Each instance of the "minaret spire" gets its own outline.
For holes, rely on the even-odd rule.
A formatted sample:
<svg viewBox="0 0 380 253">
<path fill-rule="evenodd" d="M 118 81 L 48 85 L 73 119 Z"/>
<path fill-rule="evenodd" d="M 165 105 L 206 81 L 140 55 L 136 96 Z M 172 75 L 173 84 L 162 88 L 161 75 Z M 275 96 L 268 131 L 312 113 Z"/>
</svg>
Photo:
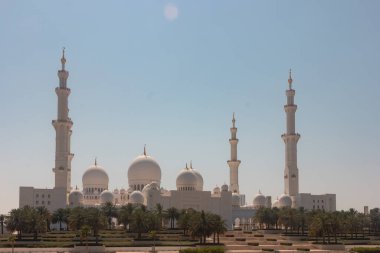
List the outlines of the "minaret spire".
<svg viewBox="0 0 380 253">
<path fill-rule="evenodd" d="M 291 68 L 289 71 L 289 80 L 288 78 L 289 90 L 293 89 L 292 88 L 292 82 L 293 82 L 291 74 Z"/>
<path fill-rule="evenodd" d="M 287 103 L 284 107 L 286 114 L 286 133 L 282 135 L 282 139 L 284 140 L 285 144 L 285 165 L 284 178 L 285 194 L 295 197 L 299 192 L 299 176 L 297 164 L 297 143 L 301 135 L 295 132 L 295 113 L 298 107 L 294 103 L 295 90 L 291 88 L 293 80 L 291 74 L 291 69 L 289 72 L 289 78 L 288 80 L 289 88 L 286 92 L 287 99 Z"/>
<path fill-rule="evenodd" d="M 71 128 L 73 124 L 68 114 L 69 110 L 68 105 L 68 98 L 71 92 L 71 91 L 67 86 L 67 81 L 69 74 L 69 72 L 65 70 L 65 65 L 66 61 L 65 54 L 65 48 L 63 48 L 62 53 L 61 61 L 62 67 L 58 72 L 59 82 L 59 86 L 55 89 L 58 99 L 58 108 L 57 119 L 52 121 L 54 127 L 56 132 L 56 141 L 55 164 L 53 171 L 55 174 L 55 189 L 63 189 L 67 196 L 71 190 L 71 162 L 74 155 L 70 152 L 71 147 L 70 143 L 72 132 Z"/>
<path fill-rule="evenodd" d="M 61 59 L 62 69 L 60 70 L 65 70 L 65 65 L 66 61 L 65 56 L 65 47 L 63 47 L 62 51 L 62 55 Z"/>
<path fill-rule="evenodd" d="M 231 158 L 227 162 L 230 168 L 230 189 L 232 192 L 239 193 L 238 174 L 238 169 L 241 162 L 241 161 L 237 159 L 237 145 L 239 140 L 236 137 L 237 129 L 235 124 L 236 120 L 235 117 L 235 113 L 233 113 L 232 123 L 232 127 L 230 129 L 231 134 L 231 138 L 229 140 L 231 148 Z"/>
</svg>

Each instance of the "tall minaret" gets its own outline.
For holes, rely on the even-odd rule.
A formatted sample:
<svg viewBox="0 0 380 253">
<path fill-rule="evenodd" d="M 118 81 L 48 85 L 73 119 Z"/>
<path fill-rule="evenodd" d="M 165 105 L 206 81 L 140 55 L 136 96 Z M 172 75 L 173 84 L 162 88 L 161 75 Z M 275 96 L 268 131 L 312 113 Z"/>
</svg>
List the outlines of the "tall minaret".
<svg viewBox="0 0 380 253">
<path fill-rule="evenodd" d="M 282 139 L 284 140 L 285 144 L 285 169 L 284 174 L 285 190 L 285 194 L 292 196 L 296 196 L 299 192 L 299 175 L 297 165 L 297 143 L 301 135 L 295 132 L 295 113 L 298 107 L 294 103 L 295 90 L 292 89 L 292 84 L 291 69 L 289 72 L 289 78 L 288 80 L 289 88 L 286 92 L 287 99 L 287 103 L 284 107 L 286 114 L 286 133 L 282 135 Z"/>
<path fill-rule="evenodd" d="M 67 79 L 69 75 L 69 72 L 65 70 L 65 65 L 66 61 L 65 56 L 65 49 L 63 49 L 61 61 L 62 66 L 60 71 L 58 70 L 59 83 L 59 87 L 56 88 L 55 91 L 58 97 L 58 108 L 57 119 L 52 121 L 52 125 L 53 125 L 56 131 L 56 143 L 55 166 L 53 170 L 55 174 L 55 188 L 62 188 L 66 189 L 66 194 L 70 193 L 71 189 L 71 161 L 74 155 L 70 151 L 70 140 L 72 132 L 71 128 L 73 124 L 71 120 L 68 115 L 69 111 L 68 106 L 68 97 L 71 91 L 67 86 Z"/>
<path fill-rule="evenodd" d="M 235 114 L 233 114 L 232 124 L 233 123 L 232 128 L 230 128 L 231 134 L 231 139 L 229 139 L 229 140 L 231 147 L 231 159 L 227 162 L 230 168 L 230 191 L 237 193 L 239 193 L 238 174 L 238 168 L 241 162 L 240 160 L 237 160 L 237 148 L 238 140 L 236 137 L 237 129 L 235 126 Z"/>
</svg>

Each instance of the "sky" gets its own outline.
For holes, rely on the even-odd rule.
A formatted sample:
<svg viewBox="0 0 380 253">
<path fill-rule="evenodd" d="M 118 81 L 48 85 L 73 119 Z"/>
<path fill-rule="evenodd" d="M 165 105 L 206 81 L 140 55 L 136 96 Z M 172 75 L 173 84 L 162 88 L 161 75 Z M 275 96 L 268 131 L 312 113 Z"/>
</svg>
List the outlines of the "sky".
<svg viewBox="0 0 380 253">
<path fill-rule="evenodd" d="M 0 214 L 18 207 L 19 186 L 33 186 L 39 188 L 52 188 L 54 183 L 55 132 L 51 123 L 57 116 L 57 97 L 54 90 L 58 85 L 57 71 L 60 67 L 62 47 L 66 48 L 66 68 L 70 73 L 68 84 L 72 91 L 69 98 L 70 116 L 74 122 L 71 149 L 75 156 L 72 162 L 72 186 L 82 187 L 82 174 L 97 158 L 98 164 L 106 170 L 110 179 L 110 189 L 128 187 L 127 169 L 136 156 L 141 155 L 145 143 L 149 154 L 156 159 L 162 170 L 162 186 L 168 189 L 175 189 L 176 176 L 189 160 L 203 175 L 206 191 L 229 182 L 229 143 L 232 114 L 236 113 L 239 143 L 238 147 L 240 192 L 246 194 L 246 201 L 250 203 L 259 190 L 275 199 L 284 192 L 284 144 L 281 137 L 285 130 L 285 91 L 287 87 L 288 72 L 291 67 L 298 108 L 296 115 L 296 131 L 302 135 L 298 145 L 298 164 L 300 180 L 300 192 L 317 194 L 337 193 L 337 210 L 352 208 L 362 211 L 364 206 L 380 207 L 379 189 L 380 169 L 380 113 L 380 32 L 380 1 L 325 0 L 319 1 L 208 1 L 94 1 L 21 1 L 0 0 L 0 7 Z"/>
</svg>

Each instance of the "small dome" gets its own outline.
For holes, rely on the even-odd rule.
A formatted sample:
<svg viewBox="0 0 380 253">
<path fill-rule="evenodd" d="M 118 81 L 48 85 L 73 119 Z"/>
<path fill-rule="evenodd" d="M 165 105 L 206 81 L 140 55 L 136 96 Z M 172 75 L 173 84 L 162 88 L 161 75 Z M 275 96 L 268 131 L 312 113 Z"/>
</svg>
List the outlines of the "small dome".
<svg viewBox="0 0 380 253">
<path fill-rule="evenodd" d="M 283 194 L 279 199 L 279 207 L 291 207 L 292 205 L 292 198 L 291 200 L 290 196 Z"/>
<path fill-rule="evenodd" d="M 138 191 L 134 191 L 130 194 L 129 199 L 129 203 L 134 204 L 138 204 L 143 205 L 144 203 L 144 197 L 142 193 L 143 192 Z"/>
<path fill-rule="evenodd" d="M 220 190 L 221 191 L 219 187 L 217 185 L 213 190 L 213 194 L 220 194 Z"/>
<path fill-rule="evenodd" d="M 197 183 L 196 188 L 197 191 L 203 191 L 203 178 L 199 171 L 195 169 L 192 168 L 192 164 L 190 167 L 192 172 L 194 173 L 197 179 Z"/>
<path fill-rule="evenodd" d="M 192 191 L 196 190 L 197 184 L 197 177 L 193 172 L 193 171 L 186 166 L 178 175 L 176 181 L 177 190 L 180 191 Z"/>
<path fill-rule="evenodd" d="M 89 188 L 95 188 L 108 189 L 109 178 L 105 170 L 101 167 L 95 164 L 95 165 L 89 167 L 85 172 L 82 177 L 83 189 Z"/>
<path fill-rule="evenodd" d="M 239 207 L 240 205 L 240 197 L 238 193 L 233 193 L 232 196 L 232 206 L 235 207 Z"/>
<path fill-rule="evenodd" d="M 227 184 L 223 184 L 221 187 L 221 191 L 226 192 L 227 192 L 229 187 L 228 186 Z"/>
<path fill-rule="evenodd" d="M 123 187 L 120 191 L 120 194 L 125 194 L 126 192 L 126 191 Z"/>
<path fill-rule="evenodd" d="M 265 207 L 266 201 L 266 199 L 264 195 L 259 191 L 257 195 L 254 197 L 253 202 L 253 206 L 256 210 L 257 209 L 261 207 Z"/>
<path fill-rule="evenodd" d="M 153 157 L 146 155 L 146 151 L 144 149 L 144 154 L 137 157 L 131 164 L 128 170 L 128 181 L 130 187 L 138 186 L 141 191 L 143 187 L 140 188 L 141 185 L 145 186 L 151 182 L 156 181 L 160 186 L 161 178 L 161 169 L 159 165 Z"/>
<path fill-rule="evenodd" d="M 119 194 L 119 190 L 117 189 L 118 188 L 114 189 L 113 193 L 115 194 Z"/>
<path fill-rule="evenodd" d="M 114 196 L 112 192 L 108 190 L 104 190 L 100 195 L 100 198 L 101 204 L 104 204 L 108 202 L 113 203 L 114 199 Z"/>
<path fill-rule="evenodd" d="M 279 208 L 279 202 L 278 197 L 272 204 L 273 209 L 274 207 Z"/>
<path fill-rule="evenodd" d="M 77 188 L 76 189 L 71 191 L 68 198 L 69 198 L 69 206 L 72 207 L 81 206 L 83 203 L 84 196 L 82 192 Z"/>
</svg>

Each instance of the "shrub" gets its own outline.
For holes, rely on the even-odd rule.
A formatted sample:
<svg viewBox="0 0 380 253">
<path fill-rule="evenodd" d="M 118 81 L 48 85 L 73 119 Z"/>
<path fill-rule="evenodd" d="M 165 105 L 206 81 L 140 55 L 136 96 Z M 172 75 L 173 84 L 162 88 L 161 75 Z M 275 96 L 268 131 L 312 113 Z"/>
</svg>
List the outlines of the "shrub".
<svg viewBox="0 0 380 253">
<path fill-rule="evenodd" d="M 182 253 L 224 253 L 224 248 L 220 246 L 210 246 L 206 247 L 190 248 L 181 249 L 179 252 Z"/>
<path fill-rule="evenodd" d="M 290 242 L 281 242 L 280 245 L 287 246 L 292 246 L 292 243 Z"/>
<path fill-rule="evenodd" d="M 380 253 L 380 247 L 375 247 L 371 248 L 367 247 L 356 247 L 351 249 L 351 252 L 365 253 L 369 252 L 367 253 Z"/>
<path fill-rule="evenodd" d="M 297 251 L 310 251 L 310 249 L 308 248 L 297 248 Z"/>
<path fill-rule="evenodd" d="M 234 237 L 234 235 L 232 234 L 226 234 L 225 237 Z"/>
<path fill-rule="evenodd" d="M 260 234 L 254 234 L 254 237 L 264 237 L 264 235 Z"/>
<path fill-rule="evenodd" d="M 273 238 L 268 238 L 267 241 L 277 241 L 277 239 Z"/>
<path fill-rule="evenodd" d="M 259 246 L 259 243 L 257 242 L 248 242 L 248 245 L 251 246 Z"/>
<path fill-rule="evenodd" d="M 246 238 L 235 238 L 236 241 L 246 241 Z"/>
<path fill-rule="evenodd" d="M 271 248 L 270 248 L 263 248 L 262 251 L 266 251 L 271 252 L 275 250 Z"/>
<path fill-rule="evenodd" d="M 247 234 L 252 234 L 252 231 L 245 231 L 242 233 Z"/>
</svg>

